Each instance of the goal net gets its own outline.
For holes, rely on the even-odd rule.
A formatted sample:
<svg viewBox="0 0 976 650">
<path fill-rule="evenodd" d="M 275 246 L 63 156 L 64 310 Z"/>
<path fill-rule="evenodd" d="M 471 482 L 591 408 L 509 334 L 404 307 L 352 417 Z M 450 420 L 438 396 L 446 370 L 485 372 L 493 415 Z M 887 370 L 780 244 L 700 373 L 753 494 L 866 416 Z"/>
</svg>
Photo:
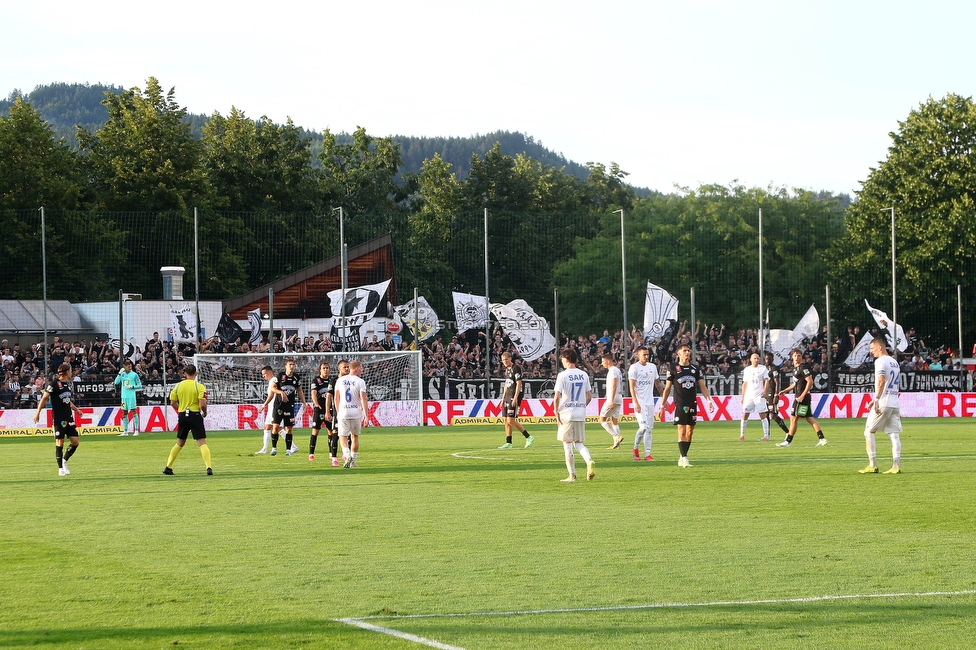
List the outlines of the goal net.
<svg viewBox="0 0 976 650">
<path fill-rule="evenodd" d="M 422 378 L 422 359 L 420 351 L 402 351 L 384 352 L 371 351 L 367 352 L 204 354 L 198 354 L 191 358 L 198 371 L 198 378 L 208 389 L 208 404 L 262 404 L 267 396 L 267 383 L 260 374 L 264 366 L 271 366 L 276 373 L 283 371 L 286 358 L 296 362 L 295 374 L 299 377 L 306 398 L 311 405 L 311 381 L 319 375 L 319 365 L 324 362 L 330 366 L 330 377 L 336 379 L 339 361 L 359 360 L 363 366 L 362 377 L 366 384 L 371 413 L 377 422 L 391 426 L 413 426 L 422 424 L 423 403 Z"/>
</svg>

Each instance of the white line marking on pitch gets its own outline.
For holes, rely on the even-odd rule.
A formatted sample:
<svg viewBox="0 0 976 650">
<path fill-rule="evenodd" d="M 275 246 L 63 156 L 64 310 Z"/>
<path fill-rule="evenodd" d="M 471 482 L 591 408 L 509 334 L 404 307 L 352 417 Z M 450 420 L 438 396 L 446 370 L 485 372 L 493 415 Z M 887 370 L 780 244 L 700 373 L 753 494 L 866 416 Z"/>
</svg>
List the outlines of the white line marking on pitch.
<svg viewBox="0 0 976 650">
<path fill-rule="evenodd" d="M 362 619 L 348 618 L 343 619 L 336 619 L 337 621 L 361 628 L 366 630 L 396 637 L 405 640 L 435 648 L 442 650 L 464 650 L 463 648 L 439 642 L 435 640 L 371 624 L 366 622 Z"/>
<path fill-rule="evenodd" d="M 956 591 L 908 592 L 881 594 L 863 594 L 831 595 L 775 599 L 763 599 L 732 601 L 714 601 L 694 603 L 662 603 L 638 605 L 503 611 L 496 612 L 448 613 L 393 615 L 376 615 L 353 618 L 334 619 L 335 621 L 358 627 L 370 631 L 389 635 L 409 641 L 443 650 L 465 650 L 460 647 L 442 643 L 435 640 L 368 623 L 367 620 L 382 619 L 386 620 L 409 619 L 539 615 L 570 613 L 650 610 L 656 609 L 762 605 L 777 604 L 809 603 L 861 599 L 899 598 L 918 598 L 944 596 L 976 595 L 976 590 Z"/>
</svg>

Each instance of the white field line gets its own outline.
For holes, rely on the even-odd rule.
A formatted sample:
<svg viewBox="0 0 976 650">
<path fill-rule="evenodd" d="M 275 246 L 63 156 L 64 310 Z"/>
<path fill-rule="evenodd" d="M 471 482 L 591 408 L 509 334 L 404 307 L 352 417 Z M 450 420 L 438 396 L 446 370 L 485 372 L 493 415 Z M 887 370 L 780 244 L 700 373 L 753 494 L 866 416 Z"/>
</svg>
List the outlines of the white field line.
<svg viewBox="0 0 976 650">
<path fill-rule="evenodd" d="M 442 650 L 465 650 L 460 647 L 442 643 L 435 640 L 368 623 L 367 620 L 397 620 L 416 619 L 519 616 L 573 613 L 631 611 L 676 608 L 694 608 L 807 603 L 863 599 L 902 598 L 923 598 L 927 597 L 976 595 L 976 589 L 956 591 L 907 592 L 880 594 L 860 594 L 832 595 L 771 599 L 712 601 L 693 603 L 660 603 L 637 605 L 502 611 L 491 612 L 451 613 L 392 615 L 376 615 L 353 618 L 335 619 L 336 621 L 371 631 L 392 636 Z"/>
</svg>

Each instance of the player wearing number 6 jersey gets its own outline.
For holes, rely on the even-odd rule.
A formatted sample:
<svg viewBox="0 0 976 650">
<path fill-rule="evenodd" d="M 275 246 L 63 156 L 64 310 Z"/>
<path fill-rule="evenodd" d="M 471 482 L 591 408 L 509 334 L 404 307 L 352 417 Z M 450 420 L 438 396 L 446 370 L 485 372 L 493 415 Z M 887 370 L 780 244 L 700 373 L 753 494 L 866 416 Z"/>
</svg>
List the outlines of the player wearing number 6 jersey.
<svg viewBox="0 0 976 650">
<path fill-rule="evenodd" d="M 888 434 L 891 441 L 893 462 L 892 467 L 886 474 L 900 474 L 900 459 L 901 449 L 900 434 L 902 430 L 899 399 L 900 369 L 897 362 L 887 352 L 885 338 L 880 336 L 873 339 L 870 345 L 871 354 L 875 357 L 876 388 L 867 418 L 864 433 L 869 463 L 860 473 L 877 473 L 875 432 L 882 430 Z"/>
<path fill-rule="evenodd" d="M 340 376 L 336 383 L 335 394 L 335 402 L 337 406 L 338 430 L 343 450 L 343 468 L 357 467 L 359 444 L 359 437 L 362 427 L 368 423 L 368 413 L 367 386 L 361 377 L 362 365 L 357 359 L 351 362 L 340 362 Z M 347 366 L 349 374 L 343 375 L 343 363 Z"/>
<path fill-rule="evenodd" d="M 595 476 L 593 460 L 588 450 L 583 443 L 585 439 L 585 429 L 586 407 L 592 399 L 592 391 L 588 375 L 584 372 L 576 368 L 578 357 L 576 351 L 570 348 L 563 350 L 559 358 L 564 370 L 558 374 L 555 385 L 553 405 L 558 426 L 557 439 L 564 444 L 564 453 L 569 476 L 561 482 L 575 482 L 576 478 L 574 448 L 579 451 L 587 466 L 587 479 L 592 480 Z"/>
</svg>

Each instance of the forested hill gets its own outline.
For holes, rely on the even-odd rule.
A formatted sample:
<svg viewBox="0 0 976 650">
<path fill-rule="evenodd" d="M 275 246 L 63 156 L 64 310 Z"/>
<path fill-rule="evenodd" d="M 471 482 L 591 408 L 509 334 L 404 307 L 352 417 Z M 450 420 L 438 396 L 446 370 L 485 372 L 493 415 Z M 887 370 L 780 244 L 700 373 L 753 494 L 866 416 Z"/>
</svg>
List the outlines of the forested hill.
<svg viewBox="0 0 976 650">
<path fill-rule="evenodd" d="M 423 161 L 432 158 L 436 152 L 451 165 L 460 179 L 466 178 L 470 170 L 472 154 L 485 155 L 497 141 L 504 155 L 514 156 L 523 153 L 542 164 L 564 169 L 567 173 L 582 179 L 588 176 L 587 167 L 547 148 L 530 136 L 517 132 L 498 131 L 493 133 L 465 137 L 419 137 L 400 135 L 391 136 L 394 142 L 400 144 L 403 163 L 402 172 L 419 172 Z M 76 124 L 92 132 L 102 127 L 107 119 L 107 108 L 101 104 L 105 92 L 122 93 L 122 87 L 98 83 L 91 84 L 53 83 L 38 86 L 28 94 L 14 89 L 6 100 L 0 100 L 0 110 L 5 115 L 16 96 L 21 95 L 49 122 L 58 137 L 63 137 L 70 146 L 77 147 Z M 313 166 L 318 166 L 317 154 L 322 151 L 323 133 L 302 129 L 303 134 L 311 139 Z M 210 116 L 188 112 L 187 118 L 196 137 L 200 137 L 202 128 Z M 341 144 L 353 141 L 351 134 L 337 134 L 337 139 Z M 638 196 L 650 195 L 651 191 L 644 188 L 634 188 Z"/>
</svg>

